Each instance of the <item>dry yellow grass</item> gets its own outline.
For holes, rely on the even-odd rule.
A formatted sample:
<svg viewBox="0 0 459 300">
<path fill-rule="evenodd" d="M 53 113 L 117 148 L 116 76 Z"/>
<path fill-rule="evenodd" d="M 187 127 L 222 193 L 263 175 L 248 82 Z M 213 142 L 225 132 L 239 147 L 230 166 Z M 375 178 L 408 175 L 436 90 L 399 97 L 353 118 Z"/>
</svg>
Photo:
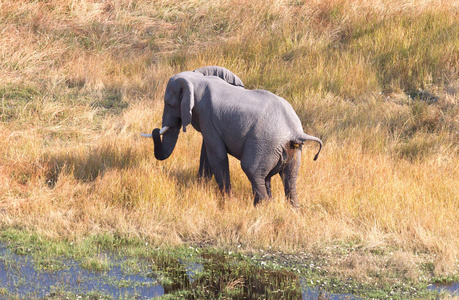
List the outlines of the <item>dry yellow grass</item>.
<svg viewBox="0 0 459 300">
<path fill-rule="evenodd" d="M 456 269 L 459 252 L 459 168 L 458 150 L 459 44 L 458 6 L 454 1 L 259 1 L 135 1 L 56 1 L 0 1 L 0 188 L 0 228 L 15 227 L 33 231 L 54 239 L 80 239 L 91 234 L 112 232 L 145 238 L 158 245 L 209 242 L 219 246 L 253 249 L 270 247 L 287 251 L 323 249 L 331 245 L 356 245 L 369 251 L 389 249 L 407 253 L 433 255 L 437 274 L 449 274 Z M 222 65 L 239 75 L 248 88 L 264 88 L 283 96 L 293 104 L 303 122 L 306 131 L 323 139 L 326 145 L 317 163 L 312 160 L 315 147 L 305 147 L 298 183 L 300 211 L 293 211 L 284 199 L 280 179 L 273 182 L 274 200 L 269 204 L 253 209 L 250 185 L 236 160 L 230 160 L 233 186 L 232 198 L 220 195 L 214 182 L 200 182 L 196 177 L 201 140 L 199 134 L 193 131 L 182 134 L 171 158 L 163 162 L 156 161 L 152 154 L 152 142 L 140 138 L 140 131 L 147 132 L 160 125 L 164 90 L 169 77 L 179 71 L 190 70 L 204 65 Z M 412 99 L 406 95 L 413 91 L 429 91 L 437 100 Z"/>
</svg>

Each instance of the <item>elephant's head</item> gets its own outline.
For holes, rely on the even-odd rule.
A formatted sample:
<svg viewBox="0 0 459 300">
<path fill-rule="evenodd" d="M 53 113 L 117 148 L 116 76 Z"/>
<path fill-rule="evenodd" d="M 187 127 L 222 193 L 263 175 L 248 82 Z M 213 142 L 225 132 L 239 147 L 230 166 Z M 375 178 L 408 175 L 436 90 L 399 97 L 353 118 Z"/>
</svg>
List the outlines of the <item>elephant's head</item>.
<svg viewBox="0 0 459 300">
<path fill-rule="evenodd" d="M 186 126 L 191 123 L 192 115 L 192 110 L 195 104 L 194 93 L 194 88 L 189 78 L 196 78 L 196 76 L 216 76 L 226 81 L 230 84 L 243 87 L 244 85 L 240 79 L 235 74 L 224 68 L 216 66 L 209 66 L 195 70 L 195 72 L 182 72 L 171 77 L 166 88 L 164 100 L 164 107 L 161 130 L 157 129 L 153 130 L 152 134 L 143 134 L 141 136 L 153 138 L 154 144 L 154 149 L 155 157 L 159 160 L 167 159 L 171 154 L 175 147 L 181 127 L 186 131 Z"/>
<path fill-rule="evenodd" d="M 181 127 L 182 127 L 184 132 L 186 131 L 186 126 L 191 123 L 192 111 L 194 104 L 194 91 L 192 83 L 187 79 L 186 72 L 171 77 L 167 86 L 164 99 L 164 108 L 162 120 L 162 130 L 154 129 L 151 135 L 141 134 L 146 137 L 152 137 L 154 142 L 154 150 L 155 158 L 159 160 L 166 160 L 171 154 L 175 147 Z"/>
</svg>

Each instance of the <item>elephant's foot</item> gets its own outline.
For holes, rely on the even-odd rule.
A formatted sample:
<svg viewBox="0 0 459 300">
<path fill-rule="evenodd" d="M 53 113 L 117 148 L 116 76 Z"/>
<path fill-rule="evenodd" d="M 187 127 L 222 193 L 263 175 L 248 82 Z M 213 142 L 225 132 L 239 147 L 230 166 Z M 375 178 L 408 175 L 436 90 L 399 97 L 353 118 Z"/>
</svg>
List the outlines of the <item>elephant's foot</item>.
<svg viewBox="0 0 459 300">
<path fill-rule="evenodd" d="M 199 179 L 206 180 L 210 180 L 212 178 L 212 174 L 210 170 L 211 169 L 202 169 L 200 168 L 198 172 L 197 177 Z"/>
<path fill-rule="evenodd" d="M 256 195 L 254 199 L 254 207 L 256 207 L 261 204 L 266 203 L 267 203 L 271 202 L 272 198 L 273 197 L 266 197 L 262 198 Z"/>
<path fill-rule="evenodd" d="M 300 208 L 299 203 L 298 205 L 298 201 L 293 201 L 291 200 L 289 201 L 292 207 L 292 208 L 296 210 Z"/>
</svg>

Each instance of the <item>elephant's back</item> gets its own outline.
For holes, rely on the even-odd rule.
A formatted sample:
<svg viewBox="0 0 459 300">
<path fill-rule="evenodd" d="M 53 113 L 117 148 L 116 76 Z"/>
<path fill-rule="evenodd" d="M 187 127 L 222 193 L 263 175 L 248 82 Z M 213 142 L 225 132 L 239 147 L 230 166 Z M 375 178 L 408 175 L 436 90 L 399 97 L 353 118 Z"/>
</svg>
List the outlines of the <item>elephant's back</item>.
<svg viewBox="0 0 459 300">
<path fill-rule="evenodd" d="M 288 101 L 283 98 L 276 95 L 268 91 L 262 90 L 253 90 L 254 94 L 256 94 L 255 100 L 261 108 L 263 106 L 264 113 L 262 117 L 268 119 L 269 124 L 276 129 L 284 130 L 288 131 L 288 129 L 295 131 L 303 132 L 301 122 L 299 118 L 294 110 L 292 106 Z"/>
<path fill-rule="evenodd" d="M 246 90 L 247 92 L 244 96 L 240 98 L 241 108 L 240 113 L 245 115 L 244 118 L 249 125 L 244 132 L 249 133 L 245 136 L 252 136 L 261 141 L 264 146 L 270 145 L 271 149 L 284 146 L 288 142 L 295 139 L 304 132 L 299 118 L 291 105 L 284 99 L 268 91 L 262 90 Z"/>
<path fill-rule="evenodd" d="M 227 136 L 237 144 L 237 140 L 243 139 L 247 137 L 256 137 L 257 139 L 270 140 L 274 143 L 278 143 L 282 144 L 297 137 L 299 134 L 303 133 L 302 125 L 292 106 L 284 99 L 266 90 L 250 90 L 226 84 L 222 84 L 219 89 L 214 89 L 216 85 L 209 91 L 211 95 L 211 111 L 215 112 L 211 117 L 216 128 L 220 128 L 222 136 Z"/>
</svg>

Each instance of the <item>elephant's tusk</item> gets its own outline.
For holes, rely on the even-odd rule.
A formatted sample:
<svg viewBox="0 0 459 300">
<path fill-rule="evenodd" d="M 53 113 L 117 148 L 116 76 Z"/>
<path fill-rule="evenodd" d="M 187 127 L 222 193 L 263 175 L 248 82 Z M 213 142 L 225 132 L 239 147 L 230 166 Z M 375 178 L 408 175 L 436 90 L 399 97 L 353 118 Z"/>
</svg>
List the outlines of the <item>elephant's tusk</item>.
<svg viewBox="0 0 459 300">
<path fill-rule="evenodd" d="M 159 134 L 161 135 L 164 135 L 170 128 L 169 126 L 165 126 L 160 130 Z M 153 136 L 154 135 L 150 134 L 141 133 L 141 136 L 144 137 L 148 138 L 152 138 Z"/>
<path fill-rule="evenodd" d="M 160 130 L 159 134 L 162 135 L 166 133 L 169 129 L 171 127 L 167 126 L 165 126 Z"/>
</svg>

